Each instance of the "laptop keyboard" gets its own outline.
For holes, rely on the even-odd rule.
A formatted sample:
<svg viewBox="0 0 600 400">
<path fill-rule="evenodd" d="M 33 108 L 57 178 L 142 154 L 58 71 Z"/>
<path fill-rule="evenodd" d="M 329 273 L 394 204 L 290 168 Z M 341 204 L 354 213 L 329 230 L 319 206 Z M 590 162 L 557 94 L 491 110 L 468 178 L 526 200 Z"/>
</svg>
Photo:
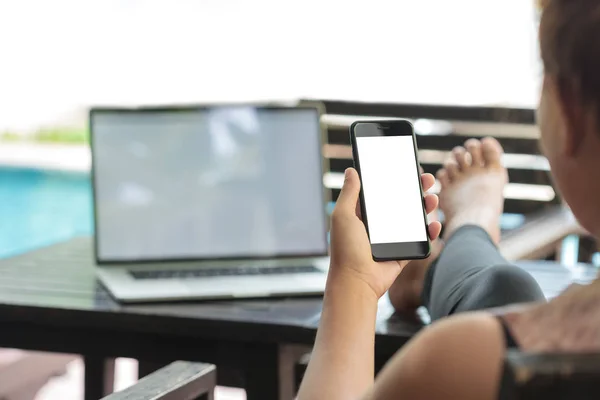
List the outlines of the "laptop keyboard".
<svg viewBox="0 0 600 400">
<path fill-rule="evenodd" d="M 223 268 L 176 270 L 131 271 L 130 274 L 136 279 L 156 279 L 195 278 L 216 277 L 239 276 L 266 275 L 283 275 L 301 273 L 307 273 L 322 272 L 314 266 L 296 266 L 294 267 L 255 267 Z"/>
</svg>

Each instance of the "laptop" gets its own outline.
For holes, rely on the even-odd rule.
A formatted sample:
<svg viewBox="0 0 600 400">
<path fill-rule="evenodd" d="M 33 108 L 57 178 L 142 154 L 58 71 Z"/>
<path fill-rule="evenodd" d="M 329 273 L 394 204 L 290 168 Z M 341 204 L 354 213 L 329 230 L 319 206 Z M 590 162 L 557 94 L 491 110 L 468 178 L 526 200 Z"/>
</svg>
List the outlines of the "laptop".
<svg viewBox="0 0 600 400">
<path fill-rule="evenodd" d="M 318 109 L 310 107 L 293 108 L 244 105 L 231 106 L 117 109 L 113 108 L 95 108 L 90 111 L 93 192 L 95 219 L 95 255 L 99 279 L 116 299 L 123 302 L 240 298 L 323 294 L 328 264 L 326 198 L 323 183 L 323 137 Z"/>
</svg>

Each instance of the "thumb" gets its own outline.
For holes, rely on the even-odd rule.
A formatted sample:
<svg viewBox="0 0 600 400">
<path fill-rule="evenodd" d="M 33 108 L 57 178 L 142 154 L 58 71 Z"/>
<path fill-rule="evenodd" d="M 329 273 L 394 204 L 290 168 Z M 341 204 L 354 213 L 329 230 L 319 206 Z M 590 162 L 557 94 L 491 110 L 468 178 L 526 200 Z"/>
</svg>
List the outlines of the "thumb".
<svg viewBox="0 0 600 400">
<path fill-rule="evenodd" d="M 353 168 L 348 168 L 345 172 L 345 180 L 340 194 L 337 200 L 336 205 L 341 211 L 355 213 L 359 196 L 361 184 L 357 171 Z"/>
</svg>

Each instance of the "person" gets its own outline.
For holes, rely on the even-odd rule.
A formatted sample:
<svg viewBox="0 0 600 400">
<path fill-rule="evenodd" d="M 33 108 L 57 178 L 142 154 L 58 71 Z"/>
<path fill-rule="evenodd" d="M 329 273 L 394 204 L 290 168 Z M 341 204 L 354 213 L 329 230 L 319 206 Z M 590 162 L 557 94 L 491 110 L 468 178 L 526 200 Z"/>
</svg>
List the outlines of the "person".
<svg viewBox="0 0 600 400">
<path fill-rule="evenodd" d="M 344 185 L 332 216 L 331 235 L 331 264 L 323 302 L 323 310 L 313 352 L 298 396 L 298 400 L 405 399 L 496 399 L 502 387 L 503 356 L 508 348 L 517 348 L 525 352 L 600 352 L 600 279 L 588 285 L 572 285 L 565 292 L 547 303 L 534 278 L 504 260 L 496 248 L 500 235 L 498 228 L 503 204 L 502 191 L 508 176 L 501 164 L 502 149 L 494 138 L 480 140 L 468 140 L 463 147 L 456 148 L 438 175 L 441 186 L 439 204 L 446 217 L 444 244 L 437 242 L 437 256 L 429 262 L 373 262 L 367 234 L 356 208 L 360 187 L 359 177 L 353 168 L 346 171 Z M 544 0 L 540 24 L 540 48 L 545 71 L 538 112 L 541 149 L 548 159 L 556 187 L 582 226 L 596 237 L 600 237 L 600 157 L 600 3 L 596 0 Z M 392 358 L 374 380 L 374 334 L 377 302 L 391 286 L 390 299 L 399 310 L 407 312 L 422 304 L 428 307 L 433 323 L 419 333 Z M 427 213 L 433 212 L 438 201 L 432 194 L 426 197 Z M 434 240 L 440 232 L 439 221 L 429 224 L 429 234 Z M 429 188 L 433 182 L 432 175 L 423 174 L 423 188 Z"/>
</svg>

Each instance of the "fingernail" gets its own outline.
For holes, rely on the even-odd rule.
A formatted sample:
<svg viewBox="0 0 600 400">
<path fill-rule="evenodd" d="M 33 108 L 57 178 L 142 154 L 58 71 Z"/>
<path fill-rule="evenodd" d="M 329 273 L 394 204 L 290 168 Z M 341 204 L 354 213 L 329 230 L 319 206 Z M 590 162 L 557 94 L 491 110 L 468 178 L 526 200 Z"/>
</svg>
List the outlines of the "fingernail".
<svg viewBox="0 0 600 400">
<path fill-rule="evenodd" d="M 344 175 L 346 179 L 348 178 L 350 173 L 350 169 L 348 169 L 350 168 L 346 169 Z"/>
</svg>

